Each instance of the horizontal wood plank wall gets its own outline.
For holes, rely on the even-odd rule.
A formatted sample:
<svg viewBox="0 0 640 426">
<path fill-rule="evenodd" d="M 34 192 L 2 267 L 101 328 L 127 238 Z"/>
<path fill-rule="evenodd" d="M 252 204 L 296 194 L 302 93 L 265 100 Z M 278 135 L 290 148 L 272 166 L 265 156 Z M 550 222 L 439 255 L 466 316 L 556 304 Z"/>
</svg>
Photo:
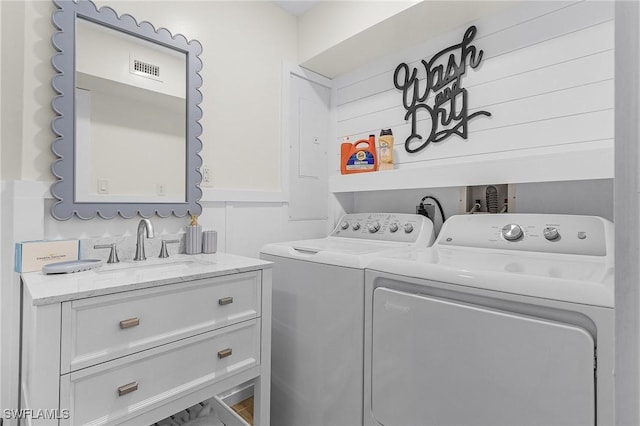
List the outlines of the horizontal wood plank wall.
<svg viewBox="0 0 640 426">
<path fill-rule="evenodd" d="M 614 39 L 613 1 L 527 2 L 474 22 L 479 30 L 472 44 L 484 52 L 482 63 L 477 69 L 468 68 L 461 85 L 468 90 L 468 114 L 481 110 L 489 111 L 493 117 L 476 117 L 468 122 L 469 136 L 467 140 L 453 136 L 439 143 L 432 143 L 418 153 L 406 153 L 404 142 L 411 132 L 411 123 L 404 120 L 405 110 L 402 104 L 402 92 L 393 86 L 394 67 L 403 62 L 424 72 L 420 64 L 421 59 L 428 60 L 442 49 L 461 42 L 466 26 L 335 79 L 334 92 L 336 120 L 336 140 L 331 170 L 339 175 L 340 144 L 347 135 L 352 143 L 371 134 L 378 136 L 381 128 L 391 128 L 395 137 L 394 161 L 397 169 L 419 168 L 445 161 L 472 161 L 475 156 L 502 155 L 506 157 L 527 156 L 529 152 L 545 150 L 562 152 L 613 146 L 614 94 Z M 418 123 L 418 133 L 427 134 L 431 126 L 430 118 L 422 117 Z"/>
</svg>

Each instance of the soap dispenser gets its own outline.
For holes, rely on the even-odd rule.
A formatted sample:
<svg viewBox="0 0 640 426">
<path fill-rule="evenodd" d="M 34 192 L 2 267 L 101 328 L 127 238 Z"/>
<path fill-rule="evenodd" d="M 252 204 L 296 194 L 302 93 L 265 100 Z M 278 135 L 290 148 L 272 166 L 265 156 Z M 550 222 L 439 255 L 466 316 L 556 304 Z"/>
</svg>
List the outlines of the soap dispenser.
<svg viewBox="0 0 640 426">
<path fill-rule="evenodd" d="M 201 253 L 202 249 L 202 227 L 198 223 L 196 215 L 192 215 L 190 224 L 186 228 L 186 254 L 197 254 Z"/>
</svg>

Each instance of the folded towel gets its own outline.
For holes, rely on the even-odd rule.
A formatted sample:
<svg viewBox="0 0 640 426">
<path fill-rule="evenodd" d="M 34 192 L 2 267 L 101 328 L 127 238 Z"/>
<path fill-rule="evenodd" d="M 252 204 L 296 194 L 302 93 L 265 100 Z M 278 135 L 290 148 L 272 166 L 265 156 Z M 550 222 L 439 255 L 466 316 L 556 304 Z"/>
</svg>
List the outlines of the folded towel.
<svg viewBox="0 0 640 426">
<path fill-rule="evenodd" d="M 172 416 L 162 420 L 155 425 L 159 426 L 225 426 L 218 418 L 209 400 L 200 404 L 197 404 Z"/>
<path fill-rule="evenodd" d="M 183 425 L 185 426 L 224 426 L 224 424 L 216 417 L 218 416 L 206 416 L 208 417 L 197 418 L 188 422 Z"/>
<path fill-rule="evenodd" d="M 189 421 L 190 419 L 190 415 L 188 411 L 186 410 L 184 410 L 182 411 L 173 417 L 178 421 L 175 416 L 179 416 L 183 423 L 185 423 Z"/>
<path fill-rule="evenodd" d="M 194 406 L 187 408 L 187 410 L 189 413 L 189 420 L 193 420 L 198 417 L 198 416 L 202 409 L 202 405 L 198 404 L 194 405 Z"/>
</svg>

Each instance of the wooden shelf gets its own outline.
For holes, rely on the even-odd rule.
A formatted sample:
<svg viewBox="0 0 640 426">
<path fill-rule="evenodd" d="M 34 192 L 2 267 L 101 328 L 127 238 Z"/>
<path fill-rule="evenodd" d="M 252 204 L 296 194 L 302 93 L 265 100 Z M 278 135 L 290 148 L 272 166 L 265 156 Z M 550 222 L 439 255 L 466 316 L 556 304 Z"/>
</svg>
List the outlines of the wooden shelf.
<svg viewBox="0 0 640 426">
<path fill-rule="evenodd" d="M 334 193 L 404 189 L 450 187 L 504 183 L 542 182 L 614 178 L 614 140 L 601 140 L 575 144 L 488 154 L 446 159 L 434 160 L 427 167 L 413 168 L 407 167 L 400 169 L 348 175 L 334 175 L 329 178 L 329 191 Z"/>
</svg>

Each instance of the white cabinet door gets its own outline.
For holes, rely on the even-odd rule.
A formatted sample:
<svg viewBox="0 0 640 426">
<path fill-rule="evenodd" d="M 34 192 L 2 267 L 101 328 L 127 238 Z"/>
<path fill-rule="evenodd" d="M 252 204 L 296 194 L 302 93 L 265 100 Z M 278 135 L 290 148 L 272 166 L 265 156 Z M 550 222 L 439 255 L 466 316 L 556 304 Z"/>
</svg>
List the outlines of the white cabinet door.
<svg viewBox="0 0 640 426">
<path fill-rule="evenodd" d="M 288 157 L 289 161 L 288 173 L 289 191 L 289 220 L 327 220 L 328 204 L 328 152 L 331 124 L 330 106 L 331 88 L 292 72 L 290 76 L 289 141 Z M 336 163 L 332 169 L 336 170 L 340 167 Z M 333 156 L 331 160 L 336 161 Z"/>
<path fill-rule="evenodd" d="M 380 287 L 375 290 L 373 306 L 372 381 L 372 412 L 377 421 L 386 426 L 418 425 L 497 426 L 555 425 L 578 426 L 595 425 L 594 342 L 590 334 L 578 327 L 502 311 L 400 292 Z"/>
</svg>

